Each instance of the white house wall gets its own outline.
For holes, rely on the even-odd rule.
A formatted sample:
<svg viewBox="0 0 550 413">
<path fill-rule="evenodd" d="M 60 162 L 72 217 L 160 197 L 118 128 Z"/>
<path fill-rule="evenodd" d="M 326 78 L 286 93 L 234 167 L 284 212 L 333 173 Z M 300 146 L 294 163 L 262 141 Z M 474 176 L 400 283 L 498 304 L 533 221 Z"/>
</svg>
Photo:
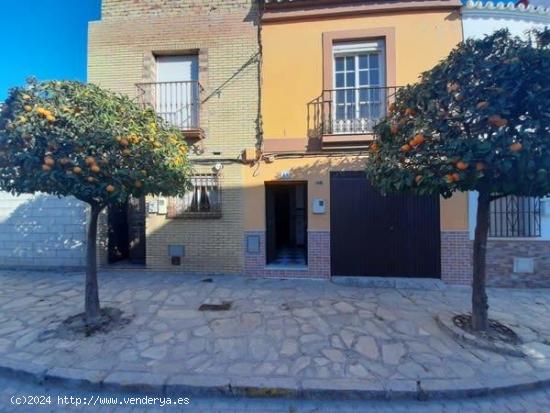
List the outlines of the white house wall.
<svg viewBox="0 0 550 413">
<path fill-rule="evenodd" d="M 85 263 L 85 246 L 86 212 L 84 204 L 72 197 L 60 198 L 41 194 L 14 196 L 5 192 L 0 192 L 0 267 L 48 269 L 62 267 L 83 267 Z"/>
</svg>

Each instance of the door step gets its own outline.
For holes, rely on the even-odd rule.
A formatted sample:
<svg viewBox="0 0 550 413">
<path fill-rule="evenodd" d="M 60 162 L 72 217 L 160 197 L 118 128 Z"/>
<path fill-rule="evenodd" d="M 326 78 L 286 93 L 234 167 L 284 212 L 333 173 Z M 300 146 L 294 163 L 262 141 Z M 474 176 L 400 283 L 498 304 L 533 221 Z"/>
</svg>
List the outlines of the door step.
<svg viewBox="0 0 550 413">
<path fill-rule="evenodd" d="M 446 284 L 439 279 L 427 278 L 416 278 L 394 277 L 373 277 L 343 276 L 331 276 L 331 282 L 341 285 L 376 288 L 386 288 L 409 289 L 436 290 L 443 290 L 446 288 Z"/>
</svg>

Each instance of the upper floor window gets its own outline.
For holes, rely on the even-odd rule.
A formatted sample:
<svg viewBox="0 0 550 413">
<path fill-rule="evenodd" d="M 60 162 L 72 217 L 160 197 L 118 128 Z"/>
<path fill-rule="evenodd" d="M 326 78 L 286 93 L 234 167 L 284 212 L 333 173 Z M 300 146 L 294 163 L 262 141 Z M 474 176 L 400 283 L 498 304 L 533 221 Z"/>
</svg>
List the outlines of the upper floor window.
<svg viewBox="0 0 550 413">
<path fill-rule="evenodd" d="M 332 129 L 334 133 L 366 133 L 371 131 L 375 123 L 385 114 L 387 97 L 385 74 L 385 40 L 374 40 L 376 41 L 336 43 L 333 47 L 333 88 L 331 92 L 334 112 Z"/>
<path fill-rule="evenodd" d="M 495 237 L 513 238 L 524 237 L 541 237 L 541 199 L 533 197 L 506 196 L 495 200 L 491 202 L 490 211 L 490 226 L 489 237 Z"/>
</svg>

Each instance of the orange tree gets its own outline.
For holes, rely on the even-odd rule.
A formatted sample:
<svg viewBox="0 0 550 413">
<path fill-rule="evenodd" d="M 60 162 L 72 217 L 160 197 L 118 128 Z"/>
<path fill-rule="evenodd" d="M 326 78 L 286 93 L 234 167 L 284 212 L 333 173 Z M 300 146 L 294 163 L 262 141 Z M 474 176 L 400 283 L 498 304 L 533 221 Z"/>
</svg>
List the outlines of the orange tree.
<svg viewBox="0 0 550 413">
<path fill-rule="evenodd" d="M 505 196 L 544 196 L 550 193 L 550 66 L 549 30 L 531 33 L 530 40 L 522 40 L 502 30 L 480 40 L 467 40 L 454 49 L 447 58 L 422 75 L 419 82 L 399 90 L 390 106 L 389 115 L 375 127 L 376 140 L 371 147 L 371 160 L 367 168 L 368 179 L 384 193 L 395 192 L 409 192 L 421 195 L 436 193 L 448 198 L 456 191 L 478 191 L 477 219 L 473 252 L 472 327 L 477 331 L 486 331 L 488 326 L 488 303 L 485 287 L 486 246 L 489 226 L 490 201 Z"/>
<path fill-rule="evenodd" d="M 130 197 L 140 197 L 148 194 L 176 195 L 186 190 L 189 171 L 186 146 L 179 132 L 166 126 L 151 109 L 143 109 L 128 97 L 105 90 L 95 85 L 66 81 L 37 82 L 31 79 L 25 87 L 12 89 L 2 108 L 0 119 L 0 188 L 15 194 L 41 192 L 59 196 L 73 196 L 89 205 L 89 219 L 87 233 L 87 258 L 85 304 L 85 319 L 88 324 L 95 324 L 101 317 L 98 292 L 96 253 L 97 225 L 100 212 L 107 206 L 124 202 Z"/>
</svg>

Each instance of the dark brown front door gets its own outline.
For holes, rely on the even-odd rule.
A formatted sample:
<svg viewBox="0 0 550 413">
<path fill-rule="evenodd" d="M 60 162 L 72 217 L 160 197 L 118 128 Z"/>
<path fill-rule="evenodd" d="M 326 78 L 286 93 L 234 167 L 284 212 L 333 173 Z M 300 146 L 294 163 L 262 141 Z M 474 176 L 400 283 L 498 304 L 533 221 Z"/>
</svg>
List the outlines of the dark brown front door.
<svg viewBox="0 0 550 413">
<path fill-rule="evenodd" d="M 392 195 L 384 197 L 368 183 L 364 172 L 331 172 L 331 273 L 336 276 L 426 277 L 440 278 L 440 229 L 439 196 Z"/>
</svg>

